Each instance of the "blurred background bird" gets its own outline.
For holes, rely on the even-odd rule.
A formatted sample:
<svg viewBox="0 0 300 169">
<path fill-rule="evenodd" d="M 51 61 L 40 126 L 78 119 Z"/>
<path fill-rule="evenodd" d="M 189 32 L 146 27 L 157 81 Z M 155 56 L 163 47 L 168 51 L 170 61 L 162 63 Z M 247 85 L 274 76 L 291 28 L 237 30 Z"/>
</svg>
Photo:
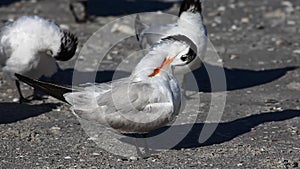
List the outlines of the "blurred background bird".
<svg viewBox="0 0 300 169">
<path fill-rule="evenodd" d="M 74 56 L 77 48 L 78 40 L 76 36 L 68 31 L 63 29 L 53 21 L 48 20 L 37 16 L 23 16 L 12 22 L 7 22 L 0 30 L 0 65 L 5 76 L 15 81 L 19 96 L 19 102 L 22 102 L 26 100 L 23 96 L 20 88 L 20 84 L 18 80 L 16 80 L 14 74 L 17 73 L 33 78 L 37 79 L 43 76 L 50 77 L 57 71 L 58 67 L 56 61 L 68 61 Z"/>
</svg>

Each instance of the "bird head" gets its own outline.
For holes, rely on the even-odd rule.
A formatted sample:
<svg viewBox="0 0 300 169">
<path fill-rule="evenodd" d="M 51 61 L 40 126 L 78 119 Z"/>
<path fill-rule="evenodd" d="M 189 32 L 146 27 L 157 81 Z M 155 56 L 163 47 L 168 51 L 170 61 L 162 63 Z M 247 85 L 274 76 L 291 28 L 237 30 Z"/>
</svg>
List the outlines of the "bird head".
<svg viewBox="0 0 300 169">
<path fill-rule="evenodd" d="M 56 56 L 54 56 L 55 59 L 61 61 L 66 61 L 71 59 L 75 54 L 77 48 L 78 42 L 78 38 L 73 34 L 67 31 L 62 31 L 61 44 L 60 48 Z"/>
<path fill-rule="evenodd" d="M 177 36 L 172 36 L 162 39 L 162 43 L 166 42 L 167 43 L 171 46 L 172 46 L 171 50 L 172 50 L 163 62 L 160 67 L 156 68 L 148 77 L 152 77 L 160 73 L 161 70 L 171 66 L 183 66 L 187 65 L 195 59 L 197 55 L 197 51 L 196 46 L 192 41 L 185 36 L 181 35 L 175 35 Z"/>
</svg>

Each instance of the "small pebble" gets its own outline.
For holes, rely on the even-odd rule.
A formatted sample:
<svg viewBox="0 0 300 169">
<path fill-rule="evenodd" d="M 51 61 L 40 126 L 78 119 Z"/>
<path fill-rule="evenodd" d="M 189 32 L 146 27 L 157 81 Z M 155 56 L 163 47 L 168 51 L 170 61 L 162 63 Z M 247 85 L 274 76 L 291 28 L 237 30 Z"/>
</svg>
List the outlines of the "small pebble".
<svg viewBox="0 0 300 169">
<path fill-rule="evenodd" d="M 244 164 L 241 163 L 238 163 L 237 166 L 240 167 Z"/>
<path fill-rule="evenodd" d="M 14 97 L 13 102 L 19 102 L 19 98 L 15 98 Z"/>
<path fill-rule="evenodd" d="M 296 22 L 291 20 L 288 20 L 287 23 L 287 25 L 293 26 L 296 25 Z"/>
<path fill-rule="evenodd" d="M 101 154 L 97 153 L 92 153 L 93 156 L 99 156 Z"/>
<path fill-rule="evenodd" d="M 78 58 L 78 60 L 83 61 L 87 59 L 82 55 L 81 54 Z"/>
<path fill-rule="evenodd" d="M 249 23 L 249 18 L 247 17 L 243 17 L 241 20 L 242 23 Z"/>
<path fill-rule="evenodd" d="M 236 25 L 232 25 L 231 28 L 233 30 L 237 30 L 238 27 Z"/>
<path fill-rule="evenodd" d="M 275 42 L 276 47 L 277 46 L 285 46 L 289 45 L 289 42 L 285 40 L 281 39 L 277 40 Z"/>
<path fill-rule="evenodd" d="M 61 128 L 59 127 L 53 126 L 55 127 L 51 127 L 50 130 L 61 130 Z"/>
<path fill-rule="evenodd" d="M 238 56 L 234 54 L 231 54 L 230 57 L 231 60 L 235 60 L 234 59 L 238 58 Z"/>
<path fill-rule="evenodd" d="M 52 111 L 60 112 L 62 110 L 59 108 L 55 109 Z"/>
<path fill-rule="evenodd" d="M 300 49 L 296 50 L 294 50 L 293 53 L 296 54 L 300 54 Z"/>
<path fill-rule="evenodd" d="M 128 159 L 132 161 L 137 161 L 139 159 L 137 158 L 138 157 L 132 156 Z"/>
<path fill-rule="evenodd" d="M 65 157 L 63 158 L 67 160 L 73 159 L 69 156 L 67 156 Z"/>
<path fill-rule="evenodd" d="M 220 6 L 217 10 L 217 11 L 222 12 L 223 12 L 227 9 L 226 8 L 225 6 Z"/>
</svg>

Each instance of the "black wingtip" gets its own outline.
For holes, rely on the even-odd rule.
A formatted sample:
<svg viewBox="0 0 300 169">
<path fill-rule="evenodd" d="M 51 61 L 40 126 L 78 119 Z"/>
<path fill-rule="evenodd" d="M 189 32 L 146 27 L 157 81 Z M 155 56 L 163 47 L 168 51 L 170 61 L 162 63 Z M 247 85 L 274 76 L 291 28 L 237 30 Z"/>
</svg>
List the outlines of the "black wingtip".
<svg viewBox="0 0 300 169">
<path fill-rule="evenodd" d="M 32 79 L 22 75 L 16 73 L 15 76 L 17 79 L 31 86 L 36 89 L 40 90 L 45 93 L 57 99 L 67 103 L 63 95 L 67 93 L 69 93 L 73 91 L 73 89 L 71 88 L 59 85 L 46 82 L 43 82 L 38 80 Z"/>
<path fill-rule="evenodd" d="M 180 15 L 184 12 L 198 13 L 201 14 L 202 12 L 202 8 L 201 1 L 199 0 L 184 0 L 181 5 L 180 11 L 178 16 L 182 16 Z"/>
</svg>

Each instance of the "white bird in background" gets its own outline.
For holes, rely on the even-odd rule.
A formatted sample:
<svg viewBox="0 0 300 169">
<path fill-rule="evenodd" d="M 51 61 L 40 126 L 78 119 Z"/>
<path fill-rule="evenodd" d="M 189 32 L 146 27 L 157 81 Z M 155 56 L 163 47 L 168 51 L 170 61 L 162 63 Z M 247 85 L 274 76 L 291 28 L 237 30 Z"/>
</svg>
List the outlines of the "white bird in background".
<svg viewBox="0 0 300 169">
<path fill-rule="evenodd" d="M 207 47 L 207 32 L 206 27 L 203 21 L 201 4 L 200 0 L 184 0 L 181 5 L 180 11 L 178 16 L 179 17 L 176 23 L 163 25 L 152 25 L 148 26 L 142 23 L 138 14 L 135 21 L 135 26 L 136 34 L 137 38 L 142 49 L 145 49 L 155 43 L 164 38 L 169 36 L 186 37 L 192 41 L 195 45 L 197 50 L 197 58 L 195 59 L 189 64 L 185 66 L 175 68 L 175 73 L 179 79 L 183 84 L 186 83 L 183 75 L 189 72 L 198 68 L 202 65 L 202 61 L 205 56 L 206 51 Z"/>
<path fill-rule="evenodd" d="M 78 42 L 77 37 L 71 33 L 60 28 L 55 22 L 36 16 L 23 16 L 13 22 L 7 23 L 0 29 L 0 65 L 2 66 L 2 70 L 5 76 L 14 79 L 16 79 L 14 75 L 16 73 L 24 75 L 32 78 L 37 79 L 43 76 L 49 77 L 57 71 L 57 65 L 56 61 L 66 61 L 72 58 L 75 54 Z M 20 84 L 18 80 L 16 80 L 16 86 L 20 95 L 19 101 L 21 102 L 25 100 L 20 89 Z"/>
<path fill-rule="evenodd" d="M 137 65 L 132 73 L 129 77 L 117 80 L 107 83 L 103 83 L 83 88 L 79 88 L 73 89 L 35 80 L 16 74 L 17 78 L 35 88 L 39 89 L 56 98 L 71 104 L 73 110 L 75 115 L 86 120 L 92 121 L 104 125 L 109 126 L 123 133 L 146 133 L 166 125 L 173 120 L 179 112 L 182 105 L 180 88 L 176 79 L 173 74 L 173 67 L 185 66 L 195 59 L 197 53 L 192 50 L 191 46 L 188 42 L 179 40 L 175 41 L 173 37 L 168 37 L 155 44 Z"/>
</svg>

